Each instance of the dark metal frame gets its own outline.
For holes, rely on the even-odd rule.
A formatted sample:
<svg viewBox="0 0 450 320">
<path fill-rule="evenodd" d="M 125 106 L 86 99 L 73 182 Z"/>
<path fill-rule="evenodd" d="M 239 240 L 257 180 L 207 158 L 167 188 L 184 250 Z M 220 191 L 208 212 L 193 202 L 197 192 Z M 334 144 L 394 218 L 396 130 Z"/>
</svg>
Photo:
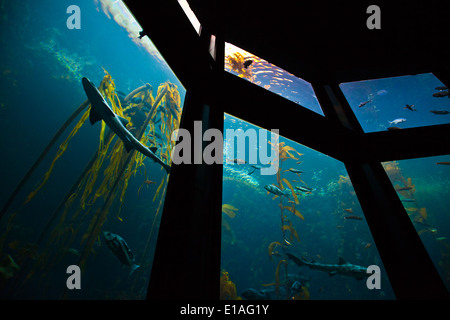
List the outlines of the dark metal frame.
<svg viewBox="0 0 450 320">
<path fill-rule="evenodd" d="M 156 0 L 148 11 L 146 2 L 129 1 L 125 2 L 187 90 L 182 119 L 180 127 L 193 132 L 193 121 L 202 120 L 204 131 L 211 127 L 223 131 L 223 113 L 225 112 L 267 129 L 278 129 L 283 136 L 326 154 L 344 163 L 351 179 L 395 294 L 398 299 L 448 299 L 448 292 L 437 272 L 381 164 L 384 161 L 450 154 L 450 125 L 442 125 L 372 133 L 364 133 L 354 115 L 337 83 L 312 83 L 313 87 L 326 117 L 324 117 L 224 71 L 224 41 L 221 37 L 220 17 L 212 17 L 216 22 L 204 25 L 199 37 L 176 1 Z M 203 163 L 174 165 L 169 182 L 158 238 L 148 293 L 148 299 L 219 299 L 219 290 L 221 230 L 222 179 L 222 164 L 207 165 Z M 445 85 L 450 86 L 450 76 L 447 70 L 431 70 Z M 210 34 L 216 34 L 216 61 L 208 53 Z"/>
</svg>

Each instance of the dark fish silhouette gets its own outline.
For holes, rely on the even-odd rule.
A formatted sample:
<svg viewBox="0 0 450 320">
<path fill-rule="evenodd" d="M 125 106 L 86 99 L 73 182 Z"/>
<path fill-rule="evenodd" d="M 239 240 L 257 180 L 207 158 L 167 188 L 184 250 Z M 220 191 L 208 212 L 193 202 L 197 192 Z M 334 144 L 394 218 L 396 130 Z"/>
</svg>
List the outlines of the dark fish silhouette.
<svg viewBox="0 0 450 320">
<path fill-rule="evenodd" d="M 123 238 L 117 235 L 107 231 L 106 230 L 103 234 L 104 239 L 108 247 L 121 262 L 123 264 L 130 267 L 130 275 L 140 266 L 135 263 L 134 256 L 127 244 Z"/>
<path fill-rule="evenodd" d="M 244 62 L 244 68 L 247 69 L 253 62 L 253 60 L 248 60 Z"/>
<path fill-rule="evenodd" d="M 139 34 L 138 38 L 141 39 L 145 36 L 146 36 L 146 32 L 143 30 L 139 32 Z"/>
<path fill-rule="evenodd" d="M 358 107 L 360 108 L 373 101 L 374 100 L 367 100 L 369 101 L 361 102 Z"/>
<path fill-rule="evenodd" d="M 449 91 L 442 91 L 434 93 L 433 92 L 433 97 L 442 97 L 449 96 L 450 98 L 449 94 Z"/>
<path fill-rule="evenodd" d="M 413 109 L 414 105 L 409 105 L 407 103 L 404 109 L 407 109 L 411 111 L 416 111 L 418 110 L 414 108 Z"/>
<path fill-rule="evenodd" d="M 430 112 L 436 114 L 441 115 L 445 115 L 450 113 L 449 111 L 443 110 L 430 110 Z"/>
</svg>

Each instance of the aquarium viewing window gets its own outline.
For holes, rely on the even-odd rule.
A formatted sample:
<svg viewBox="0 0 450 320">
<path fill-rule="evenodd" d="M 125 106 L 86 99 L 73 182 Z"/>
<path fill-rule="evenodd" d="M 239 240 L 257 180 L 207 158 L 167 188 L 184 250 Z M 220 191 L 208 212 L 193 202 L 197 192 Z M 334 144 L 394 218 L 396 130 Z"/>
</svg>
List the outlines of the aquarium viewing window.
<svg viewBox="0 0 450 320">
<path fill-rule="evenodd" d="M 274 175 L 261 175 L 261 169 L 264 165 L 259 162 L 250 164 L 249 158 L 235 158 L 228 154 L 232 141 L 224 140 L 224 157 L 236 160 L 231 162 L 224 162 L 223 172 L 221 266 L 222 272 L 220 281 L 221 299 L 235 299 L 239 297 L 251 300 L 269 299 L 273 300 L 298 299 L 302 300 L 363 299 L 395 299 L 388 279 L 344 164 L 337 160 L 279 135 L 278 145 L 273 139 L 266 147 L 279 149 L 279 168 Z M 381 268 L 381 289 L 367 289 L 366 280 L 358 281 L 355 277 L 338 274 L 332 277 L 326 272 L 305 266 L 300 267 L 286 257 L 287 252 L 308 262 L 326 265 L 337 265 L 340 257 L 352 264 L 365 266 L 376 265 Z M 264 130 L 229 114 L 225 114 L 224 130 Z M 292 284 L 300 284 L 296 290 Z"/>
<path fill-rule="evenodd" d="M 270 300 L 343 300 L 448 299 L 450 273 L 449 168 L 450 70 L 387 36 L 377 34 L 370 46 L 395 42 L 398 56 L 410 55 L 398 65 L 395 53 L 387 63 L 377 63 L 376 50 L 357 55 L 350 46 L 330 60 L 335 45 L 348 43 L 348 18 L 341 31 L 323 29 L 327 35 L 344 34 L 330 42 L 309 34 L 296 41 L 303 28 L 296 21 L 281 33 L 273 26 L 284 26 L 288 6 L 259 8 L 248 6 L 226 7 L 204 4 L 197 0 L 153 1 L 151 7 L 139 0 L 88 0 L 80 2 L 56 1 L 0 1 L 0 22 L 2 49 L 0 53 L 0 148 L 2 152 L 0 174 L 0 300 L 151 300 L 167 314 L 219 313 L 225 309 L 186 304 L 169 308 L 157 301 L 208 300 L 268 300 L 263 304 L 241 303 L 247 314 L 257 306 L 280 316 Z M 268 43 L 283 43 L 275 51 L 260 43 L 254 51 L 275 61 L 296 51 L 301 57 L 286 60 L 286 69 L 306 78 L 308 82 L 224 40 L 233 38 L 243 49 L 251 44 L 247 35 L 262 30 Z M 299 12 L 305 27 L 315 20 L 314 7 L 306 6 Z M 337 12 L 329 6 L 319 14 L 332 25 Z M 301 314 L 303 308 L 293 301 L 287 304 Z M 252 12 L 269 19 L 247 19 Z M 314 47 L 319 54 L 304 52 L 303 48 Z M 373 54 L 368 64 L 358 58 Z M 366 33 L 355 29 L 354 40 Z M 170 139 L 176 133 L 183 141 Z M 293 65 L 301 59 L 303 68 Z M 179 153 L 172 152 L 179 141 Z M 189 2 L 202 22 L 195 17 Z"/>
<path fill-rule="evenodd" d="M 66 27 L 66 8 L 61 3 L 43 6 L 37 2 L 9 2 L 4 8 L 12 20 L 2 24 L 2 41 L 9 43 L 0 53 L 3 74 L 2 83 L 0 136 L 10 138 L 0 140 L 0 147 L 9 153 L 2 155 L 0 190 L 0 299 L 145 299 L 147 291 L 168 183 L 172 147 L 171 134 L 179 127 L 186 90 L 148 37 L 139 37 L 142 29 L 122 1 L 83 1 L 81 30 L 73 30 Z M 106 123 L 112 113 L 120 117 L 124 130 L 114 121 Z M 19 145 L 27 144 L 26 156 Z M 96 102 L 103 97 L 109 106 Z M 132 138 L 132 148 L 124 143 Z M 22 107 L 16 109 L 18 96 Z M 18 132 L 13 136 L 8 136 L 11 131 Z"/>
<path fill-rule="evenodd" d="M 433 157 L 403 160 L 384 162 L 383 166 L 407 212 L 426 249 L 448 290 L 450 289 L 450 218 L 448 214 L 448 210 L 450 195 L 450 155 Z"/>
<path fill-rule="evenodd" d="M 247 80 L 254 84 L 264 88 L 300 105 L 321 115 L 324 115 L 313 89 L 310 83 L 274 65 L 269 62 L 250 53 L 234 45 L 225 42 L 225 70 L 239 77 Z"/>
<path fill-rule="evenodd" d="M 450 123 L 450 102 L 448 90 L 432 73 L 421 74 L 370 80 L 342 83 L 340 87 L 348 101 L 354 113 L 365 132 L 370 132 L 401 129 Z"/>
</svg>

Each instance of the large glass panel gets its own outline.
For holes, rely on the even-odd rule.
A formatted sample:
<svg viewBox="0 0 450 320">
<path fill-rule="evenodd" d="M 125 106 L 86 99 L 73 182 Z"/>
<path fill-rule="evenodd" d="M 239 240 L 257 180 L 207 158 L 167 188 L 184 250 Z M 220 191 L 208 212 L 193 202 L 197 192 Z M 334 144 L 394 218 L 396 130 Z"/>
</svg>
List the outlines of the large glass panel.
<svg viewBox="0 0 450 320">
<path fill-rule="evenodd" d="M 394 296 L 377 250 L 350 180 L 342 163 L 321 153 L 280 136 L 277 145 L 267 131 L 226 113 L 224 123 L 225 134 L 224 153 L 224 162 L 223 177 L 221 291 L 222 299 L 268 299 L 272 300 L 295 299 L 393 299 Z M 343 267 L 339 263 L 340 257 L 351 264 L 365 267 L 376 265 L 381 268 L 380 289 L 368 289 L 367 284 L 368 275 L 355 272 L 342 276 Z M 268 147 L 274 157 L 277 146 L 279 151 L 279 165 L 274 174 L 263 174 L 262 168 L 267 167 L 261 159 Z M 238 139 L 228 138 L 239 130 L 247 135 L 247 150 L 257 150 L 257 158 L 252 160 L 252 154 L 233 154 L 229 150 L 239 150 Z M 263 131 L 258 142 L 252 142 L 252 131 L 258 132 Z M 292 261 L 288 253 L 300 259 L 300 266 Z M 259 145 L 259 149 L 253 149 L 254 145 Z M 272 160 L 271 165 L 277 162 Z"/>
<path fill-rule="evenodd" d="M 269 62 L 254 55 L 244 50 L 229 43 L 225 43 L 225 70 L 279 95 L 321 115 L 324 115 L 313 89 L 310 83 L 274 65 Z"/>
<path fill-rule="evenodd" d="M 0 173 L 0 297 L 11 299 L 145 299 L 168 178 L 166 171 L 170 169 L 170 134 L 178 125 L 186 91 L 147 36 L 139 38 L 140 27 L 122 1 L 83 1 L 82 7 L 72 6 L 75 1 L 2 1 L 0 23 L 2 47 L 0 54 L 1 82 L 0 106 L 0 147 L 2 151 Z M 94 99 L 103 95 L 111 110 Z M 115 118 L 114 113 L 121 116 L 122 120 Z M 94 102 L 91 107 L 87 98 Z"/>
<path fill-rule="evenodd" d="M 340 84 L 340 87 L 365 132 L 371 132 L 415 127 L 450 123 L 450 100 L 448 94 L 448 90 L 432 73 L 414 75 L 361 81 Z"/>
<path fill-rule="evenodd" d="M 433 262 L 448 290 L 450 288 L 450 217 L 448 213 L 448 209 L 450 204 L 450 155 L 433 157 L 384 162 L 383 165 L 419 235 Z"/>
</svg>

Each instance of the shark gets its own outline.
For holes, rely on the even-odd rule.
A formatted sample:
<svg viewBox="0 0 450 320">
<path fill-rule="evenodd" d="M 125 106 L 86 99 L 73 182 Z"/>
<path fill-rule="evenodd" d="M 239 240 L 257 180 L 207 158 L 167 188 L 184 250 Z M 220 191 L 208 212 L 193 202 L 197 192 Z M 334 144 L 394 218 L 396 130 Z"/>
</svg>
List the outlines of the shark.
<svg viewBox="0 0 450 320">
<path fill-rule="evenodd" d="M 349 276 L 356 278 L 357 280 L 361 280 L 368 276 L 366 267 L 351 264 L 347 262 L 341 257 L 338 264 L 324 264 L 313 261 L 309 262 L 302 258 L 299 258 L 291 254 L 287 253 L 287 256 L 295 263 L 299 266 L 306 266 L 310 268 L 326 272 L 331 276 L 338 274 Z"/>
<path fill-rule="evenodd" d="M 127 120 L 115 114 L 103 97 L 95 85 L 87 78 L 83 76 L 82 80 L 82 84 L 91 106 L 89 117 L 91 125 L 93 125 L 102 119 L 106 124 L 123 142 L 126 150 L 129 152 L 134 149 L 152 159 L 163 167 L 169 175 L 170 172 L 170 166 L 162 161 L 154 152 L 158 149 L 153 147 L 153 150 L 144 145 L 125 127 L 128 122 Z"/>
</svg>

